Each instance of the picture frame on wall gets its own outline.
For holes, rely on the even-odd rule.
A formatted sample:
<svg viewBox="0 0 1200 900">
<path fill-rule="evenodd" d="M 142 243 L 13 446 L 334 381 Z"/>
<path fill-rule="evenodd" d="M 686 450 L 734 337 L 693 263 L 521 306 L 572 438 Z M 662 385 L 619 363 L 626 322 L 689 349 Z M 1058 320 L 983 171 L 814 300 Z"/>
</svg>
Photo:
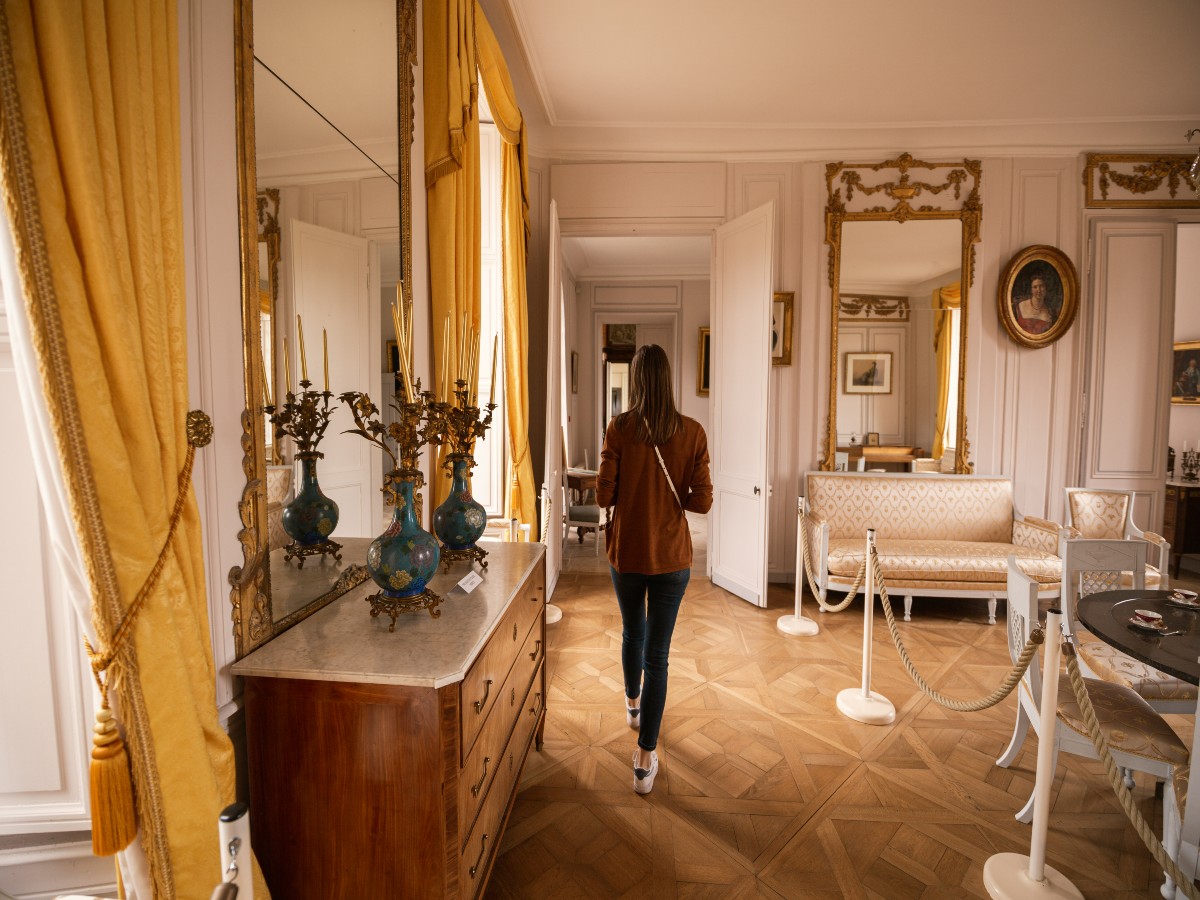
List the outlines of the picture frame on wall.
<svg viewBox="0 0 1200 900">
<path fill-rule="evenodd" d="M 892 390 L 892 370 L 893 354 L 889 352 L 847 352 L 844 356 L 843 394 L 890 394 Z"/>
<path fill-rule="evenodd" d="M 697 363 L 697 395 L 702 396 L 709 396 L 710 390 L 710 358 L 711 336 L 710 327 L 704 326 L 699 328 L 699 333 Z"/>
<path fill-rule="evenodd" d="M 794 292 L 774 292 L 772 301 L 771 342 L 772 366 L 792 365 L 792 341 L 794 306 Z"/>
<path fill-rule="evenodd" d="M 1200 341 L 1176 342 L 1173 348 L 1171 399 L 1172 404 L 1200 404 Z"/>
<path fill-rule="evenodd" d="M 1049 245 L 1033 245 L 1018 252 L 1007 265 L 999 284 L 998 315 L 1009 337 L 1018 344 L 1035 349 L 1048 346 L 1060 339 L 1073 324 L 1078 308 L 1078 278 L 1073 264 L 1063 252 Z"/>
<path fill-rule="evenodd" d="M 880 436 L 878 432 L 868 432 L 866 436 L 865 446 L 880 446 Z"/>
</svg>

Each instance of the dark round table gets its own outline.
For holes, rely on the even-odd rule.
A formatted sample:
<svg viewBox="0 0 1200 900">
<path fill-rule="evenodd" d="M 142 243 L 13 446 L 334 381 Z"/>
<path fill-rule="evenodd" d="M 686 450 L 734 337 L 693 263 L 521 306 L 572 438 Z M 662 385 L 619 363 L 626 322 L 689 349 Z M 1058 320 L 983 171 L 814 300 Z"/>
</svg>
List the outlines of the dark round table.
<svg viewBox="0 0 1200 900">
<path fill-rule="evenodd" d="M 1080 623 L 1106 643 L 1136 659 L 1192 684 L 1200 683 L 1200 608 L 1194 610 L 1167 603 L 1172 592 L 1165 590 L 1116 590 L 1095 593 L 1081 599 L 1076 607 Z M 1161 635 L 1129 624 L 1135 609 L 1147 609 L 1161 614 L 1167 631 L 1181 631 L 1178 635 Z"/>
</svg>

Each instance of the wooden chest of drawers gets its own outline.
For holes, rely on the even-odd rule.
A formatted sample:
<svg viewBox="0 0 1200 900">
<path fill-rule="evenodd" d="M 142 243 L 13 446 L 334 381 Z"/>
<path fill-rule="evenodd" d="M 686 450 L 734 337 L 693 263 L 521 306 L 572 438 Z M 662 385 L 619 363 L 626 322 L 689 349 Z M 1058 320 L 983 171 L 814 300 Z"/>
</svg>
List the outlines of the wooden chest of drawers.
<svg viewBox="0 0 1200 900">
<path fill-rule="evenodd" d="M 363 598 L 373 590 L 365 585 L 236 664 L 234 672 L 244 676 L 253 847 L 274 896 L 292 898 L 474 898 L 483 892 L 531 745 L 540 746 L 546 711 L 543 547 L 536 544 L 492 544 L 486 581 L 470 595 L 450 589 L 464 571 L 436 579 L 432 588 L 445 596 L 440 617 L 404 617 L 389 635 L 386 620 L 370 619 Z"/>
<path fill-rule="evenodd" d="M 1174 559 L 1173 577 L 1179 576 L 1182 555 L 1200 553 L 1200 483 L 1166 482 L 1162 536 L 1170 543 L 1170 552 Z"/>
</svg>

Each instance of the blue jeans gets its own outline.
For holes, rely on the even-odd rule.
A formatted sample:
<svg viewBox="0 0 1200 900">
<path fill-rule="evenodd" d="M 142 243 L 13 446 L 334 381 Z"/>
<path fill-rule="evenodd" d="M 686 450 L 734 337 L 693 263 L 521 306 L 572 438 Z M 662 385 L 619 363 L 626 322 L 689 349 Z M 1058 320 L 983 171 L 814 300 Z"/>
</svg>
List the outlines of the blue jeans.
<svg viewBox="0 0 1200 900">
<path fill-rule="evenodd" d="M 681 602 L 690 578 L 690 569 L 656 575 L 618 572 L 612 568 L 611 575 L 621 612 L 623 625 L 621 657 L 626 696 L 632 700 L 642 695 L 638 746 L 649 752 L 656 748 L 665 704 L 670 643 Z"/>
</svg>

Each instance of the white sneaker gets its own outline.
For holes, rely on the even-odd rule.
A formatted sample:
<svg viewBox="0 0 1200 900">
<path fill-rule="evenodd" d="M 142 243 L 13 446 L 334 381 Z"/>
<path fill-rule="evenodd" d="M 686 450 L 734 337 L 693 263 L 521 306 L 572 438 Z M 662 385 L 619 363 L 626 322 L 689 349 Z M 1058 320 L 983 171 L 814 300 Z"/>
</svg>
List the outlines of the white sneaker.
<svg viewBox="0 0 1200 900">
<path fill-rule="evenodd" d="M 630 728 L 636 730 L 640 729 L 640 707 L 630 707 L 628 699 L 626 701 L 627 723 Z"/>
<path fill-rule="evenodd" d="M 651 767 L 647 770 L 636 766 L 639 751 L 635 750 L 633 755 L 634 769 L 634 790 L 639 794 L 647 794 L 652 791 L 655 778 L 659 768 L 659 762 L 656 752 L 651 752 Z"/>
</svg>

